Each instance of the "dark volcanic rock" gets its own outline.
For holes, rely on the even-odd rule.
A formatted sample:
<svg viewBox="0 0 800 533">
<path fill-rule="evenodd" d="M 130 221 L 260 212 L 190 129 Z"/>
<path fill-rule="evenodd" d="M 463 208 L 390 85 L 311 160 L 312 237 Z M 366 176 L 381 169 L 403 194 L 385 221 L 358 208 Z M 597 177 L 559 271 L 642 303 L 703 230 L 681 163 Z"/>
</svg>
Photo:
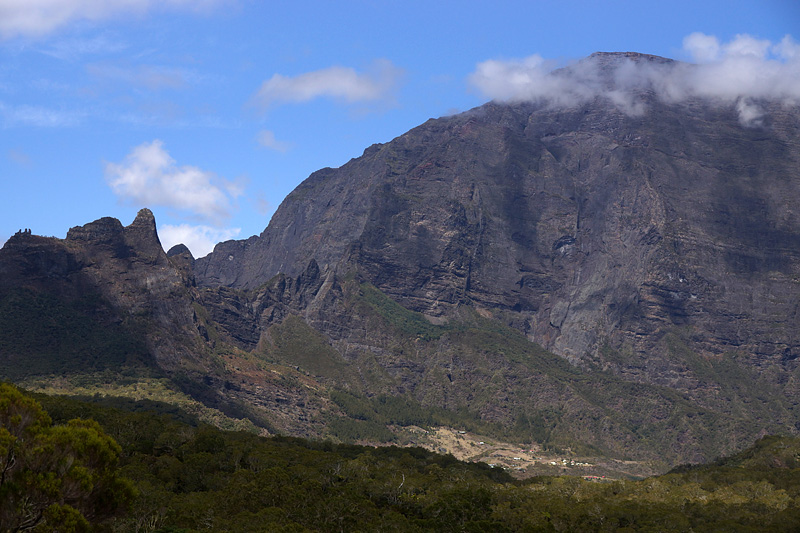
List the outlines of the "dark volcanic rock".
<svg viewBox="0 0 800 533">
<path fill-rule="evenodd" d="M 147 330 L 148 347 L 152 356 L 165 369 L 177 368 L 183 359 L 193 360 L 192 349 L 196 344 L 197 333 L 192 317 L 191 298 L 185 288 L 192 283 L 186 276 L 191 276 L 190 266 L 186 266 L 183 272 L 168 259 L 160 244 L 153 215 L 148 209 L 142 209 L 131 224 L 125 228 L 117 219 L 105 217 L 82 226 L 71 228 L 64 240 L 23 234 L 11 238 L 0 252 L 0 297 L 18 288 L 27 288 L 39 293 L 54 294 L 66 302 L 85 300 L 88 296 L 98 299 L 97 309 L 93 310 L 98 320 Z"/>
<path fill-rule="evenodd" d="M 618 364 L 602 360 L 601 347 L 632 351 L 635 357 L 619 372 L 641 374 L 642 380 L 669 383 L 682 371 L 672 367 L 662 337 L 677 328 L 689 333 L 693 351 L 715 358 L 733 350 L 748 354 L 758 366 L 794 359 L 800 349 L 796 332 L 800 268 L 800 221 L 794 207 L 800 200 L 800 152 L 796 140 L 800 125 L 798 109 L 765 102 L 768 119 L 761 127 L 742 127 L 734 108 L 696 99 L 668 105 L 643 89 L 640 94 L 647 112 L 629 116 L 602 98 L 561 110 L 540 104 L 489 104 L 460 115 L 430 121 L 384 145 L 375 145 L 341 168 L 317 171 L 288 196 L 260 237 L 223 243 L 194 265 L 199 285 L 254 289 L 280 272 L 295 277 L 314 259 L 325 273 L 355 271 L 405 306 L 432 316 L 446 316 L 462 304 L 489 311 L 527 334 L 529 338 L 578 363 Z M 632 54 L 622 56 L 669 67 L 669 60 Z M 619 54 L 599 54 L 600 65 L 619 60 Z"/>
<path fill-rule="evenodd" d="M 167 251 L 167 256 L 170 260 L 181 272 L 186 279 L 188 285 L 195 286 L 195 279 L 193 274 L 195 259 L 190 250 L 183 244 L 179 244 L 174 246 Z"/>
<path fill-rule="evenodd" d="M 194 262 L 194 258 L 187 246 L 183 244 L 177 244 L 170 248 L 167 252 L 167 256 L 171 257 L 189 254 L 188 255 Z"/>
</svg>

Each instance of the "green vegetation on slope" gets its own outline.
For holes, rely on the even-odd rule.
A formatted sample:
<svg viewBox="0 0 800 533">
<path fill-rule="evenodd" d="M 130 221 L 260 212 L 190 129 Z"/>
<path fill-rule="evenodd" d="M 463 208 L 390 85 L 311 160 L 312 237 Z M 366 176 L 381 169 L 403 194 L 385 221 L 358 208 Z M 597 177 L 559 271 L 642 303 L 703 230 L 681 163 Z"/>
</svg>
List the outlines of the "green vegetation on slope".
<svg viewBox="0 0 800 533">
<path fill-rule="evenodd" d="M 710 465 L 678 469 L 668 474 L 639 481 L 587 481 L 580 478 L 544 477 L 515 483 L 503 470 L 463 462 L 417 448 L 373 448 L 281 437 L 265 438 L 242 432 L 225 432 L 207 425 L 188 424 L 158 411 L 159 405 L 147 406 L 155 411 L 126 412 L 101 405 L 54 397 L 38 397 L 56 424 L 76 417 L 96 419 L 106 434 L 112 436 L 121 447 L 116 474 L 131 480 L 139 494 L 124 516 L 106 519 L 95 530 L 168 532 L 219 531 L 492 531 L 796 531 L 800 526 L 800 439 L 768 437 L 738 456 Z"/>
<path fill-rule="evenodd" d="M 343 280 L 345 301 L 341 327 L 352 336 L 332 341 L 298 315 L 288 314 L 282 322 L 271 325 L 257 350 L 249 354 L 222 341 L 199 302 L 194 310 L 209 333 L 215 354 L 213 372 L 175 372 L 169 376 L 141 363 L 147 357 L 142 334 L 136 337 L 127 323 L 115 322 L 107 305 L 97 299 L 61 300 L 23 289 L 7 292 L 0 302 L 0 377 L 53 392 L 73 387 L 72 394 L 93 394 L 108 389 L 131 396 L 150 390 L 148 398 L 180 403 L 188 396 L 205 405 L 205 419 L 228 429 L 259 426 L 270 431 L 330 437 L 344 442 L 398 443 L 398 434 L 386 426 L 449 426 L 520 444 L 539 444 L 546 450 L 585 455 L 656 461 L 662 469 L 681 462 L 706 460 L 738 449 L 765 429 L 779 433 L 786 425 L 785 409 L 756 378 L 740 369 L 733 359 L 708 360 L 691 352 L 676 333 L 664 336 L 674 357 L 687 365 L 702 380 L 721 383 L 719 397 L 725 401 L 701 403 L 670 388 L 627 381 L 600 369 L 582 370 L 531 342 L 521 332 L 464 306 L 444 325 L 433 324 L 423 315 L 402 307 L 374 286 L 351 279 Z M 294 427 L 275 417 L 275 408 L 253 404 L 247 392 L 270 382 L 297 392 L 298 405 L 278 406 Z M 740 401 L 751 396 L 763 400 L 752 405 Z"/>
<path fill-rule="evenodd" d="M 440 338 L 444 333 L 453 329 L 452 327 L 431 324 L 422 314 L 409 310 L 397 303 L 371 284 L 363 283 L 360 287 L 359 295 L 362 300 L 384 318 L 386 322 L 402 334 L 409 335 L 428 341 Z"/>
<path fill-rule="evenodd" d="M 55 425 L 37 402 L 10 385 L 0 383 L 0 531 L 89 531 L 92 522 L 100 521 L 117 513 L 135 494 L 132 484 L 118 475 L 117 463 L 121 449 L 115 441 L 103 432 L 96 421 L 74 419 Z"/>
<path fill-rule="evenodd" d="M 284 364 L 296 365 L 318 376 L 341 380 L 344 376 L 345 366 L 338 354 L 329 344 L 326 338 L 297 316 L 290 315 L 281 323 L 273 326 L 268 330 L 273 344 L 268 349 L 269 358 Z"/>
<path fill-rule="evenodd" d="M 492 427 L 482 432 L 515 442 L 537 443 L 551 450 L 570 450 L 579 454 L 662 461 L 662 467 L 682 461 L 703 461 L 740 448 L 742 442 L 751 442 L 766 427 L 771 432 L 788 431 L 790 417 L 770 389 L 728 357 L 708 361 L 680 344 L 676 333 L 664 336 L 670 352 L 705 383 L 720 383 L 720 401 L 704 401 L 668 387 L 630 381 L 587 362 L 588 368 L 579 368 L 532 342 L 519 331 L 503 324 L 500 320 L 483 317 L 466 305 L 443 325 L 433 325 L 421 314 L 408 310 L 368 283 L 355 284 L 349 290 L 352 312 L 360 323 L 371 324 L 361 343 L 379 347 L 380 365 L 396 369 L 392 375 L 407 395 L 425 407 L 440 407 L 454 413 L 471 413 L 475 420 Z M 757 405 L 742 403 L 747 397 L 765 400 Z M 606 355 L 615 355 L 607 346 Z"/>
</svg>

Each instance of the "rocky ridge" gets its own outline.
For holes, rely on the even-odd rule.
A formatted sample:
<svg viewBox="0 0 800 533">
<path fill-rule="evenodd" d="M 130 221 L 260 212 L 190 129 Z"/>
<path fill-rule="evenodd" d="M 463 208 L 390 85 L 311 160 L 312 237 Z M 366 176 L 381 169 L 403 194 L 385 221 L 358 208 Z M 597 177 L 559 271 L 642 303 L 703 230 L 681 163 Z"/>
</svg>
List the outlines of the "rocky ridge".
<svg viewBox="0 0 800 533">
<path fill-rule="evenodd" d="M 734 109 L 697 100 L 668 105 L 645 93 L 646 114 L 632 117 L 601 98 L 565 110 L 530 104 L 490 104 L 457 116 L 430 121 L 387 144 L 375 146 L 339 169 L 324 169 L 312 175 L 288 196 L 261 237 L 223 243 L 194 266 L 199 285 L 253 289 L 280 272 L 294 277 L 313 260 L 324 270 L 341 275 L 351 269 L 410 309 L 444 319 L 462 304 L 486 310 L 525 333 L 529 338 L 578 364 L 593 362 L 645 380 L 668 384 L 691 378 L 668 364 L 663 338 L 669 331 L 682 331 L 699 355 L 717 358 L 736 351 L 748 354 L 756 365 L 791 364 L 800 352 L 796 335 L 800 223 L 792 206 L 798 190 L 798 112 L 775 103 L 769 108 L 770 124 L 748 129 L 739 124 Z M 631 354 L 626 369 L 601 355 L 604 347 Z M 616 54 L 604 54 L 599 67 L 618 59 Z M 624 54 L 642 62 L 661 58 Z"/>
</svg>

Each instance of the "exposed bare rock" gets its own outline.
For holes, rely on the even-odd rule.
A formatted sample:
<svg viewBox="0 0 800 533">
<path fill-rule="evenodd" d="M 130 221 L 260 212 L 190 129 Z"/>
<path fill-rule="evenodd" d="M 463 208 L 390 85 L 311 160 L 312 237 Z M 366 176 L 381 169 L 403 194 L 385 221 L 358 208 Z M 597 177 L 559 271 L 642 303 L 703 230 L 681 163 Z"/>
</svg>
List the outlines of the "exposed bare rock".
<svg viewBox="0 0 800 533">
<path fill-rule="evenodd" d="M 642 90 L 646 113 L 630 116 L 602 98 L 564 110 L 530 104 L 489 104 L 460 115 L 430 121 L 384 145 L 374 145 L 341 168 L 317 171 L 288 196 L 260 237 L 223 243 L 194 265 L 199 285 L 254 289 L 278 273 L 296 277 L 310 260 L 341 275 L 351 269 L 407 307 L 433 317 L 446 317 L 463 304 L 489 311 L 576 364 L 607 365 L 643 381 L 675 383 L 682 371 L 671 366 L 662 336 L 678 328 L 691 338 L 691 348 L 706 357 L 722 357 L 731 350 L 746 353 L 755 366 L 789 364 L 799 355 L 796 302 L 800 299 L 800 221 L 795 211 L 800 185 L 799 113 L 796 108 L 765 102 L 768 120 L 759 127 L 742 127 L 734 108 L 697 99 L 669 105 Z M 627 367 L 602 357 L 603 346 L 634 353 Z M 658 57 L 626 54 L 636 60 L 669 63 Z M 617 54 L 601 54 L 600 63 L 620 60 Z"/>
</svg>

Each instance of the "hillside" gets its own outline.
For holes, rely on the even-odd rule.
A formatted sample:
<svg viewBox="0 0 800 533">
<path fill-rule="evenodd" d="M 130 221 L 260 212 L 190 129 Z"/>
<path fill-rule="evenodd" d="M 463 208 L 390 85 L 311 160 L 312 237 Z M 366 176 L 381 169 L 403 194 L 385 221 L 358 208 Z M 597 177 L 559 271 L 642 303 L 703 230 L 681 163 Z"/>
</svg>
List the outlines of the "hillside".
<svg viewBox="0 0 800 533">
<path fill-rule="evenodd" d="M 793 531 L 800 527 L 800 487 L 797 466 L 798 438 L 774 437 L 763 439 L 737 456 L 720 460 L 713 464 L 679 468 L 669 474 L 640 480 L 617 480 L 601 477 L 540 477 L 515 482 L 502 468 L 493 468 L 484 463 L 468 463 L 417 448 L 363 447 L 282 437 L 264 438 L 247 433 L 221 431 L 156 403 L 118 402 L 114 409 L 105 401 L 82 402 L 56 397 L 39 398 L 57 426 L 77 417 L 96 419 L 104 431 L 120 444 L 117 474 L 137 488 L 131 503 L 104 524 L 118 531 L 140 530 L 291 531 L 345 531 L 357 529 L 404 531 L 694 531 Z"/>
</svg>

